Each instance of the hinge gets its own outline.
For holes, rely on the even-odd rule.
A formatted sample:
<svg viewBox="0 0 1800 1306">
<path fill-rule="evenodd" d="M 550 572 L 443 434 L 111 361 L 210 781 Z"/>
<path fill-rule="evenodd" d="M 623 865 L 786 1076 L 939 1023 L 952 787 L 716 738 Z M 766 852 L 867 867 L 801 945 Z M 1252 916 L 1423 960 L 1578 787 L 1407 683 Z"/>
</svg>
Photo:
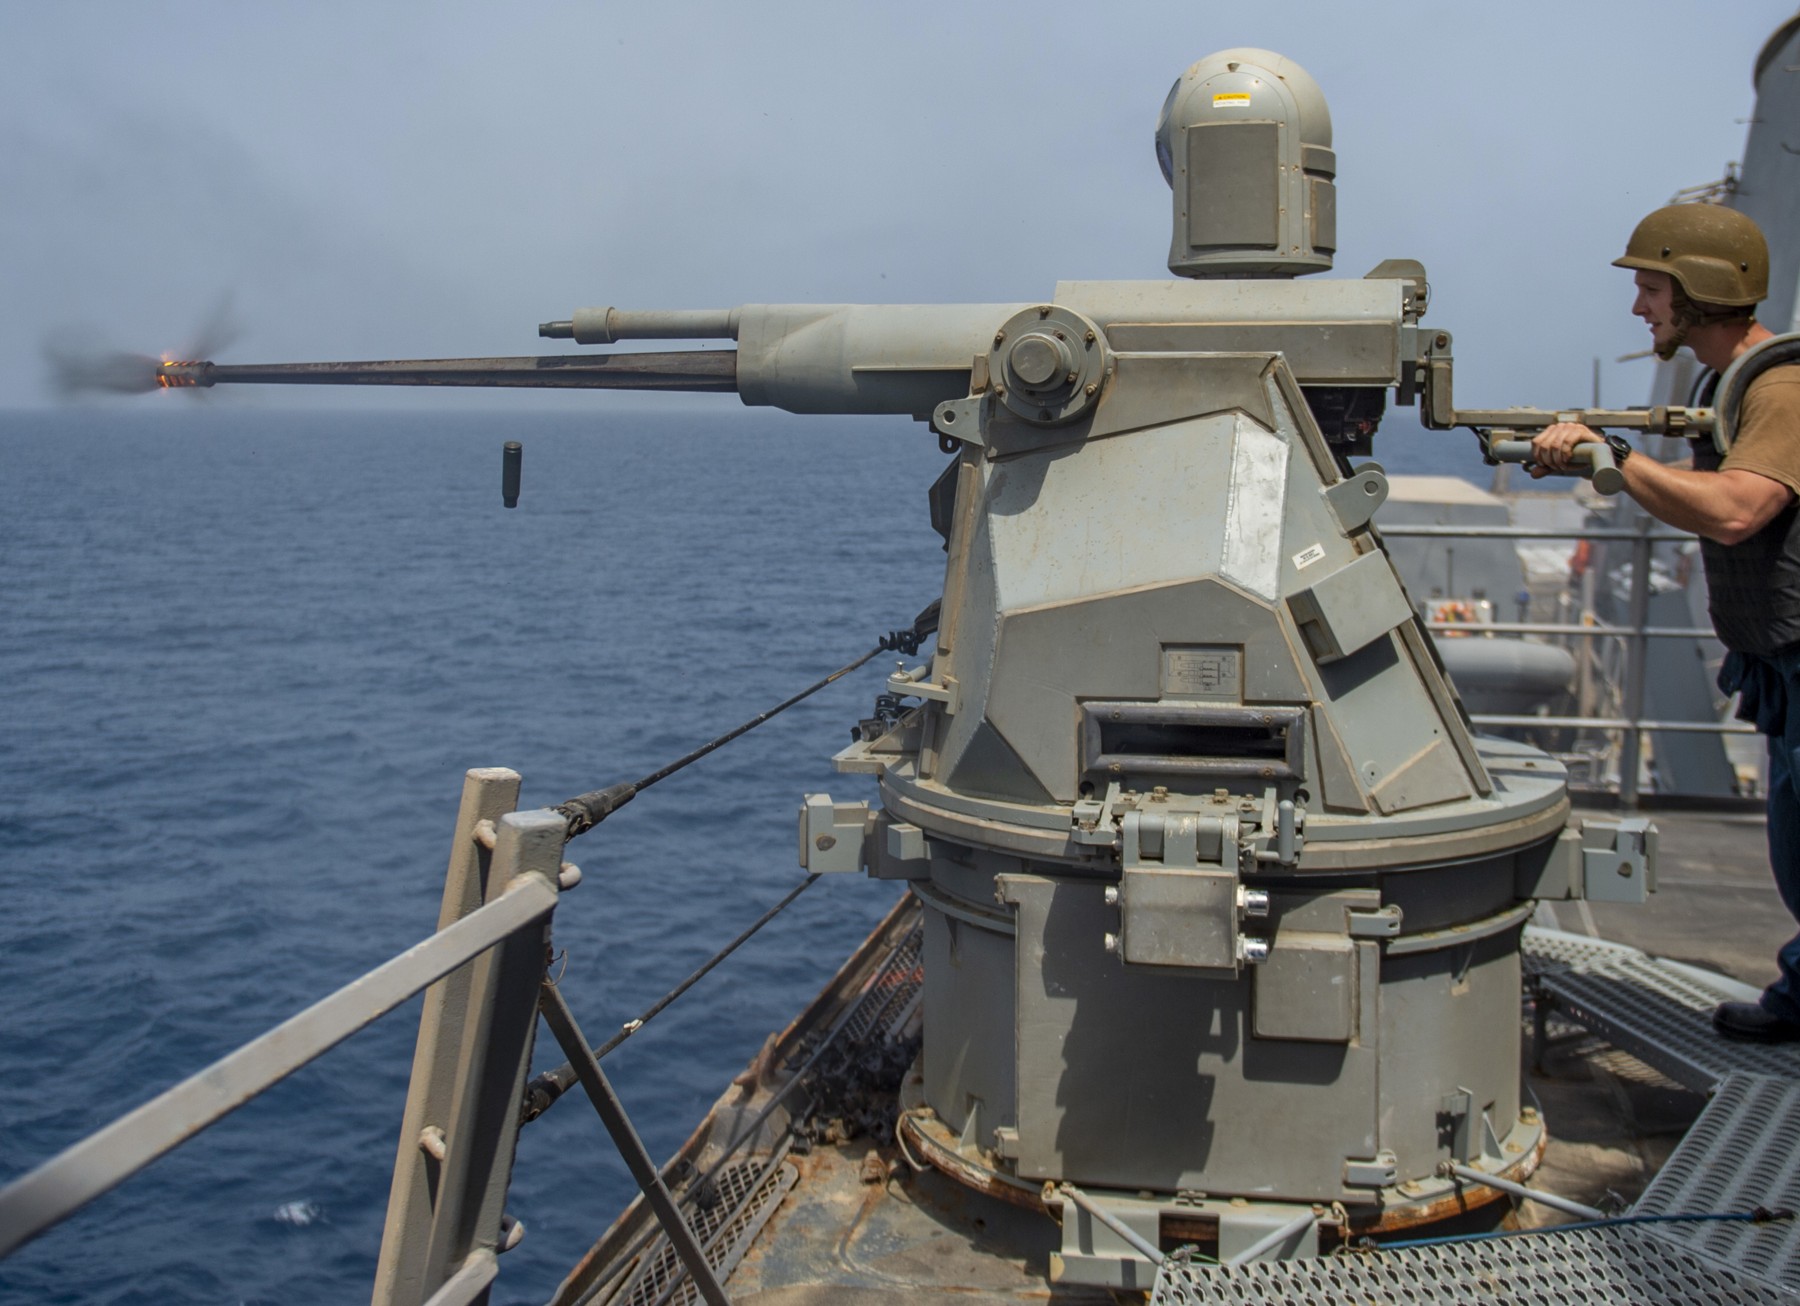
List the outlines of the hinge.
<svg viewBox="0 0 1800 1306">
<path fill-rule="evenodd" d="M 1197 806 L 1153 798 L 1124 813 L 1120 823 L 1121 883 L 1106 888 L 1106 902 L 1120 911 L 1117 930 L 1104 936 L 1104 946 L 1128 964 L 1237 972 L 1243 965 L 1261 963 L 1269 954 L 1269 940 L 1243 934 L 1240 927 L 1248 919 L 1268 916 L 1271 901 L 1266 891 L 1246 887 L 1238 876 L 1246 844 L 1238 809 L 1212 800 Z"/>
</svg>

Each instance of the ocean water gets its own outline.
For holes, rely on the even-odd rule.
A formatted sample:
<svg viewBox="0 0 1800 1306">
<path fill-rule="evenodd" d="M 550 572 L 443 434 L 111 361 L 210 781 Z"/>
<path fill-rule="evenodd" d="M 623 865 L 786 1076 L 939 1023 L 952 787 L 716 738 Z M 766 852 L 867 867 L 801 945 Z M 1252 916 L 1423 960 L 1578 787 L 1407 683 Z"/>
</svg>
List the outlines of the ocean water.
<svg viewBox="0 0 1800 1306">
<path fill-rule="evenodd" d="M 394 411 L 348 416 L 154 395 L 139 408 L 0 414 L 0 1131 L 0 1180 L 13 1177 L 430 933 L 462 774 L 469 766 L 510 765 L 524 774 L 526 807 L 644 774 L 850 660 L 937 595 L 943 558 L 923 497 L 945 459 L 925 428 L 901 420 L 805 419 L 745 411 L 520 415 Z M 411 1003 L 0 1263 L 0 1303 L 314 1302 L 365 1299 L 373 1272 L 418 1014 Z M 793 817 L 802 791 L 868 798 L 873 785 L 828 765 L 892 663 L 885 657 L 645 795 L 570 848 L 586 877 L 556 914 L 566 993 L 590 1038 L 606 1037 L 795 884 Z M 607 1067 L 653 1156 L 667 1156 L 770 1032 L 785 1024 L 896 898 L 893 885 L 829 876 L 697 989 L 610 1058 Z M 509 1205 L 528 1235 L 502 1262 L 495 1302 L 542 1302 L 635 1189 L 586 1101 L 576 1092 L 523 1134 Z M 1390 469 L 1481 473 L 1462 439 L 1399 432 L 1376 451 Z M 524 494 L 516 511 L 499 504 L 500 443 L 525 443 Z M 538 1069 L 562 1059 L 540 1034 Z"/>
</svg>

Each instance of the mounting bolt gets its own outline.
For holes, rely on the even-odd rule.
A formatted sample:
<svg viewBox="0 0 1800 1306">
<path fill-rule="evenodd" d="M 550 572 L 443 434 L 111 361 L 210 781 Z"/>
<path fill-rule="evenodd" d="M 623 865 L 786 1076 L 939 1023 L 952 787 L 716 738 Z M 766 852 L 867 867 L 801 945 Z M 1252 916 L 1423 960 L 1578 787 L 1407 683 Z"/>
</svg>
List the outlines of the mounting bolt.
<svg viewBox="0 0 1800 1306">
<path fill-rule="evenodd" d="M 1103 935 L 1103 948 L 1105 952 L 1116 955 L 1119 950 L 1119 940 L 1116 934 L 1109 932 Z"/>
<path fill-rule="evenodd" d="M 1117 906 L 1120 898 L 1119 888 L 1115 885 L 1109 885 L 1104 888 L 1103 897 L 1106 906 Z"/>
</svg>

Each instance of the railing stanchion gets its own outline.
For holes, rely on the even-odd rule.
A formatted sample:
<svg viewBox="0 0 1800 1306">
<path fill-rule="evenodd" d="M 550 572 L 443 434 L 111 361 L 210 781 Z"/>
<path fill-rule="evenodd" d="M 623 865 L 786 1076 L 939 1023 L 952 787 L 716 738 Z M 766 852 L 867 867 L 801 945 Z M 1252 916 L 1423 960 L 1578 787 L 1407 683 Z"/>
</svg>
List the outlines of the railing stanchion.
<svg viewBox="0 0 1800 1306">
<path fill-rule="evenodd" d="M 546 983 L 542 989 L 542 1015 L 568 1057 L 608 1132 L 703 1299 L 711 1306 L 729 1306 L 729 1302 L 702 1250 L 643 1145 L 558 988 Z"/>
<path fill-rule="evenodd" d="M 419 1138 L 428 1125 L 444 1125 L 455 1085 L 462 1027 L 468 1014 L 472 966 L 464 966 L 432 986 L 425 994 L 409 1088 L 400 1134 L 372 1300 L 374 1306 L 401 1306 L 419 1302 L 429 1295 L 422 1282 L 429 1241 L 437 1162 L 422 1150 Z M 508 768 L 475 768 L 466 772 L 455 826 L 437 929 L 443 929 L 481 906 L 490 853 L 474 839 L 476 826 L 483 821 L 495 822 L 516 808 L 522 777 Z"/>
<path fill-rule="evenodd" d="M 1632 541 L 1632 582 L 1630 591 L 1623 715 L 1628 722 L 1621 748 L 1619 805 L 1621 810 L 1634 811 L 1638 806 L 1643 734 L 1642 722 L 1644 709 L 1648 638 L 1645 632 L 1648 623 L 1652 545 L 1649 515 L 1640 513 L 1639 533 Z"/>
<path fill-rule="evenodd" d="M 545 972 L 551 918 L 515 932 L 472 964 L 453 1087 L 442 1118 L 426 1120 L 420 1128 L 441 1127 L 444 1143 L 442 1160 L 438 1165 L 420 1298 L 429 1295 L 460 1271 L 473 1251 L 498 1248 L 519 1123 L 519 1112 L 535 1035 L 538 991 Z M 532 876 L 557 888 L 567 827 L 566 817 L 546 810 L 508 813 L 497 820 L 494 845 L 484 888 L 485 901 L 494 902 L 517 881 Z"/>
</svg>

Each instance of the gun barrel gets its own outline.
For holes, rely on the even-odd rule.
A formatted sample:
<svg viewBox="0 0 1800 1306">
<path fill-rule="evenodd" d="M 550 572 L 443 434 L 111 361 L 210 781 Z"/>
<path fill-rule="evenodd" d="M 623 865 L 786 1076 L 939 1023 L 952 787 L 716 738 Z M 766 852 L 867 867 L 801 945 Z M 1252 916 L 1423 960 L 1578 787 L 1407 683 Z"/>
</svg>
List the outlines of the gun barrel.
<svg viewBox="0 0 1800 1306">
<path fill-rule="evenodd" d="M 1301 385 L 1389 387 L 1413 375 L 1405 349 L 1406 293 L 1402 280 L 1365 280 L 1301 285 L 1269 282 L 1062 282 L 1051 299 L 1032 303 L 889 304 L 750 304 L 728 309 L 664 310 L 578 309 L 569 320 L 543 323 L 541 335 L 603 345 L 629 339 L 729 339 L 736 348 L 655 353 L 247 366 L 180 362 L 158 368 L 154 380 L 164 386 L 243 384 L 416 385 L 736 392 L 745 404 L 805 413 L 906 415 L 927 421 L 941 403 L 968 396 L 980 363 L 1001 345 L 1008 322 L 1033 308 L 1046 317 L 1052 303 L 1086 318 L 1122 352 L 1280 352 Z"/>
<path fill-rule="evenodd" d="M 164 362 L 157 370 L 157 383 L 168 388 L 230 384 L 448 386 L 463 387 L 609 389 L 735 393 L 738 389 L 736 350 L 711 350 L 623 354 L 229 365 L 203 361 Z"/>
</svg>

